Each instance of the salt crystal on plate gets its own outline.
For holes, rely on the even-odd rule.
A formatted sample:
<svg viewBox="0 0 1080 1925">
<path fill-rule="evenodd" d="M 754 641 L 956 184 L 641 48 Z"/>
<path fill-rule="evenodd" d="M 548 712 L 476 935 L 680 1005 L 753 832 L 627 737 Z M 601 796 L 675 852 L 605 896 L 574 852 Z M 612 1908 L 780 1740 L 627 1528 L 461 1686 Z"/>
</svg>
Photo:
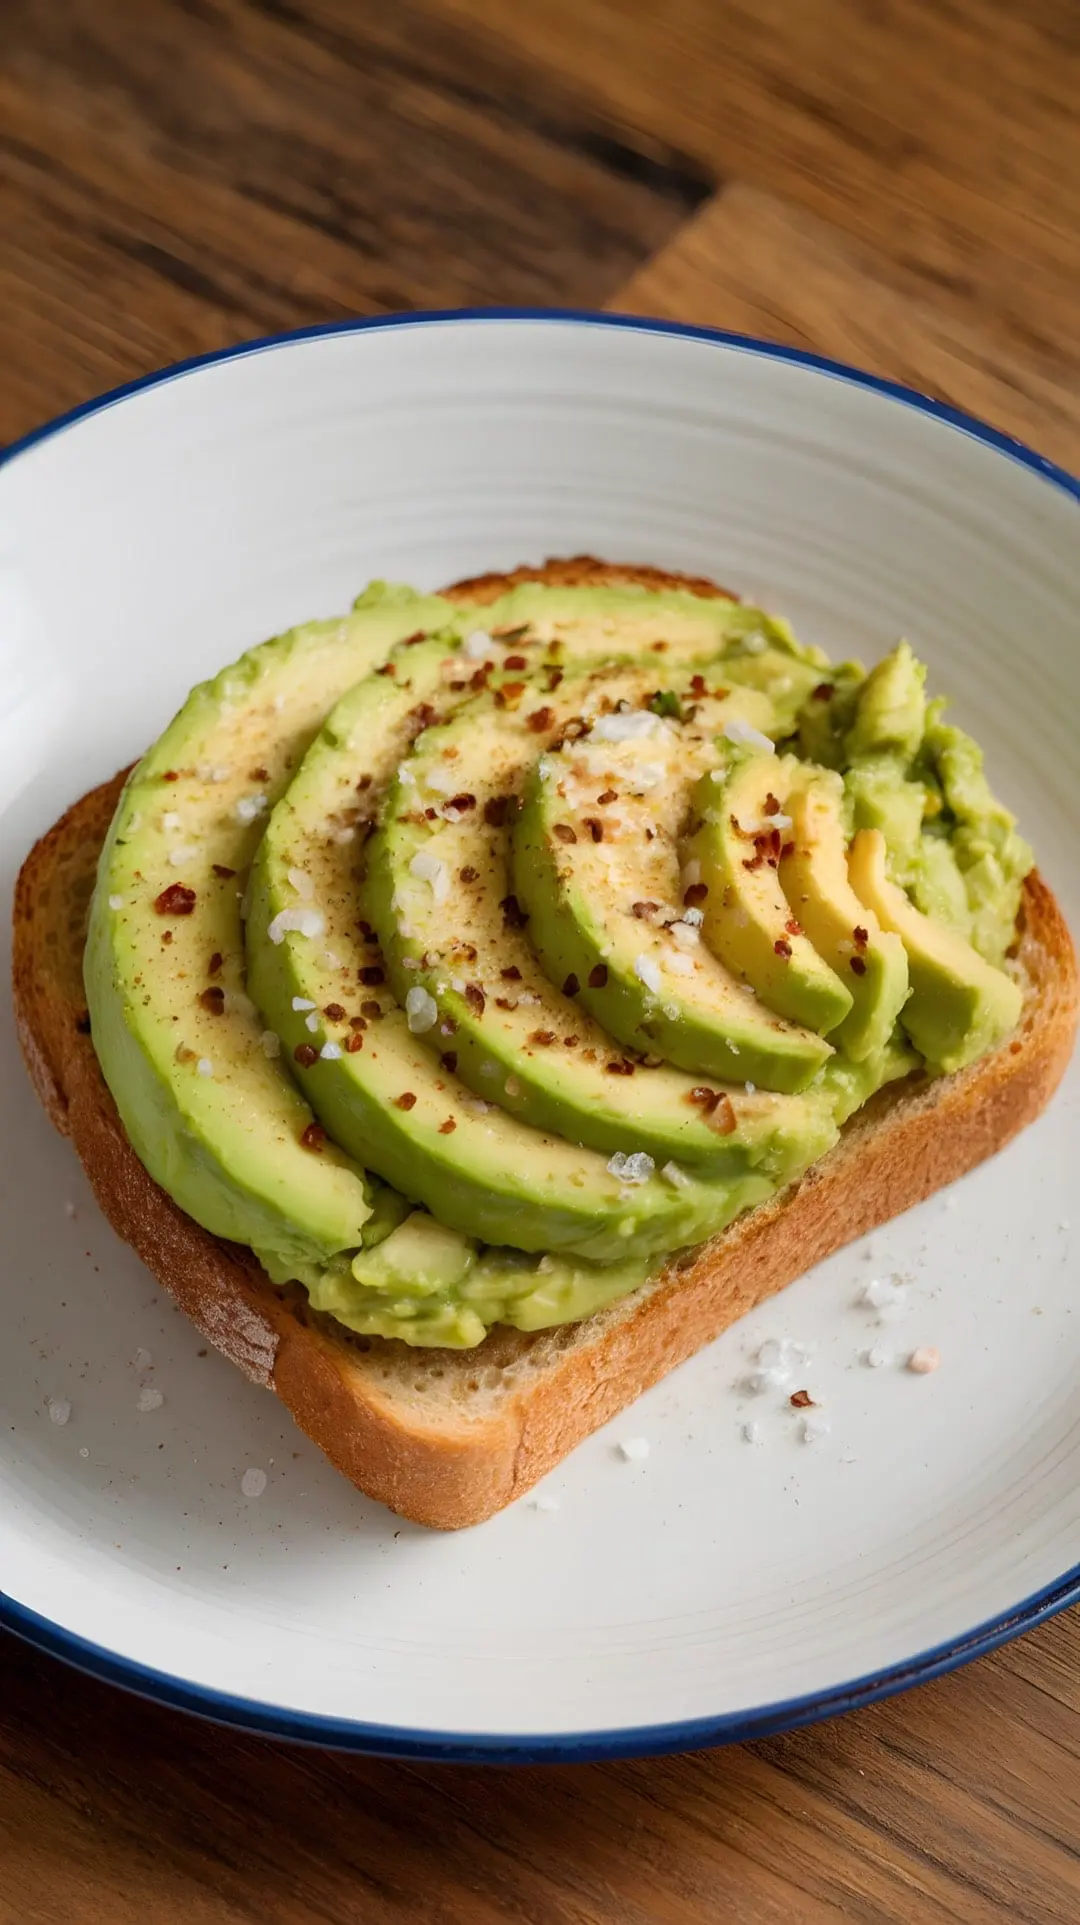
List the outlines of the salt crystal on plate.
<svg viewBox="0 0 1080 1925">
<path fill-rule="evenodd" d="M 145 1414 L 159 1409 L 164 1403 L 163 1393 L 155 1387 L 147 1386 L 140 1390 L 136 1403 L 136 1407 L 139 1412 Z"/>
<path fill-rule="evenodd" d="M 914 1374 L 929 1374 L 937 1370 L 941 1360 L 939 1351 L 934 1346 L 918 1346 L 907 1359 L 907 1369 Z"/>
<path fill-rule="evenodd" d="M 648 1440 L 643 1437 L 636 1437 L 620 1441 L 617 1448 L 624 1460 L 631 1462 L 639 1462 L 644 1460 L 650 1455 L 650 1446 Z"/>
<path fill-rule="evenodd" d="M 265 1471 L 256 1467 L 249 1467 L 243 1474 L 240 1481 L 241 1492 L 248 1498 L 258 1498 L 263 1494 L 267 1486 L 268 1479 Z"/>
<path fill-rule="evenodd" d="M 48 1407 L 48 1413 L 51 1421 L 58 1426 L 66 1425 L 71 1415 L 71 1405 L 68 1399 L 62 1398 L 54 1398 L 49 1400 Z"/>
</svg>

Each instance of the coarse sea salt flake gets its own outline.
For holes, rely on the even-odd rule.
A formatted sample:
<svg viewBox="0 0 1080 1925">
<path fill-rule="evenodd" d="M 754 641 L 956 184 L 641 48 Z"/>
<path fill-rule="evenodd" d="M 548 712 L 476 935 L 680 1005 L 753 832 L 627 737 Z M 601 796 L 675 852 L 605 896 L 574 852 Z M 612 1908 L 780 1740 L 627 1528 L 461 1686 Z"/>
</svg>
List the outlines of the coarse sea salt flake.
<svg viewBox="0 0 1080 1925">
<path fill-rule="evenodd" d="M 421 986 L 414 986 L 408 990 L 405 1001 L 408 1028 L 412 1034 L 423 1034 L 433 1028 L 438 1019 L 438 1005 L 428 991 Z"/>
<path fill-rule="evenodd" d="M 336 1060 L 342 1057 L 343 1052 L 340 1045 L 332 1039 L 324 1043 L 320 1051 L 320 1058 L 324 1060 Z"/>
<path fill-rule="evenodd" d="M 118 911 L 125 906 L 125 898 L 119 894 L 111 894 L 108 899 L 108 908 L 113 911 Z"/>
<path fill-rule="evenodd" d="M 495 651 L 495 644 L 490 634 L 480 629 L 471 632 L 465 639 L 462 645 L 462 651 L 470 660 L 479 660 Z"/>
<path fill-rule="evenodd" d="M 243 823 L 249 823 L 253 821 L 266 810 L 268 806 L 267 798 L 263 793 L 240 797 L 235 806 L 234 812 L 236 819 Z"/>
<path fill-rule="evenodd" d="M 443 904 L 450 894 L 450 876 L 447 864 L 429 849 L 418 851 L 412 858 L 409 865 L 410 874 L 419 880 L 429 882 L 433 898 L 436 904 Z"/>
<path fill-rule="evenodd" d="M 305 1026 L 309 1032 L 313 1034 L 317 1032 L 319 1025 L 319 1020 L 317 1012 L 313 1011 L 305 1017 Z"/>
<path fill-rule="evenodd" d="M 914 1374 L 930 1374 L 938 1369 L 941 1361 L 940 1352 L 934 1346 L 919 1346 L 908 1356 L 906 1368 Z"/>
<path fill-rule="evenodd" d="M 319 910 L 307 908 L 290 908 L 279 912 L 271 921 L 267 929 L 268 938 L 275 944 L 280 944 L 287 933 L 295 933 L 312 940 L 325 932 L 325 919 Z"/>
<path fill-rule="evenodd" d="M 205 1078 L 211 1078 L 213 1075 L 213 1065 L 211 1059 L 203 1057 L 197 1060 L 196 1066 L 198 1074 Z"/>
<path fill-rule="evenodd" d="M 309 1011 L 316 1009 L 316 1004 L 314 1000 L 309 998 L 298 996 L 293 996 L 291 1006 L 294 1012 Z"/>
<path fill-rule="evenodd" d="M 615 1152 L 607 1163 L 608 1172 L 620 1182 L 628 1184 L 638 1184 L 646 1182 L 651 1178 L 655 1168 L 654 1159 L 645 1152 L 635 1152 L 629 1153 Z"/>
<path fill-rule="evenodd" d="M 688 976 L 692 974 L 694 969 L 694 963 L 692 957 L 681 950 L 676 949 L 666 953 L 663 959 L 665 967 L 671 972 L 681 976 Z"/>
<path fill-rule="evenodd" d="M 182 819 L 179 813 L 174 811 L 165 811 L 161 818 L 161 826 L 166 831 L 172 831 L 179 830 L 182 825 Z"/>
<path fill-rule="evenodd" d="M 66 1425 L 71 1415 L 71 1402 L 65 1398 L 51 1398 L 48 1403 L 48 1412 L 50 1420 L 58 1426 Z"/>
<path fill-rule="evenodd" d="M 609 742 L 616 743 L 640 740 L 670 732 L 661 717 L 648 710 L 633 711 L 618 711 L 600 716 L 594 724 L 587 739 L 590 742 Z"/>
<path fill-rule="evenodd" d="M 138 1346 L 132 1356 L 132 1367 L 138 1371 L 144 1371 L 150 1368 L 153 1360 L 151 1352 L 143 1346 Z"/>
<path fill-rule="evenodd" d="M 661 1168 L 661 1175 L 675 1187 L 686 1187 L 690 1186 L 692 1179 L 676 1162 L 670 1160 Z"/>
<path fill-rule="evenodd" d="M 311 900 L 314 896 L 314 881 L 309 873 L 296 867 L 292 867 L 287 870 L 287 879 L 298 895 L 304 900 Z"/>
<path fill-rule="evenodd" d="M 650 1445 L 647 1439 L 639 1436 L 621 1440 L 617 1447 L 620 1454 L 625 1461 L 632 1462 L 642 1462 L 650 1456 Z"/>
<path fill-rule="evenodd" d="M 261 1496 L 266 1490 L 268 1481 L 266 1472 L 260 1468 L 250 1467 L 244 1471 L 240 1481 L 240 1488 L 245 1497 L 255 1499 Z"/>
<path fill-rule="evenodd" d="M 168 853 L 168 860 L 170 865 L 176 867 L 187 866 L 198 854 L 197 848 L 192 845 L 179 845 L 172 848 Z"/>
<path fill-rule="evenodd" d="M 163 1392 L 152 1386 L 145 1386 L 139 1392 L 136 1401 L 136 1410 L 142 1414 L 148 1414 L 162 1407 L 164 1400 Z"/>
<path fill-rule="evenodd" d="M 742 718 L 734 717 L 726 725 L 723 732 L 726 739 L 735 744 L 751 746 L 770 754 L 775 753 L 775 745 L 769 737 Z"/>
<path fill-rule="evenodd" d="M 659 965 L 654 957 L 641 953 L 634 960 L 634 973 L 647 989 L 656 994 L 660 993 L 662 986 L 662 978 Z"/>
</svg>

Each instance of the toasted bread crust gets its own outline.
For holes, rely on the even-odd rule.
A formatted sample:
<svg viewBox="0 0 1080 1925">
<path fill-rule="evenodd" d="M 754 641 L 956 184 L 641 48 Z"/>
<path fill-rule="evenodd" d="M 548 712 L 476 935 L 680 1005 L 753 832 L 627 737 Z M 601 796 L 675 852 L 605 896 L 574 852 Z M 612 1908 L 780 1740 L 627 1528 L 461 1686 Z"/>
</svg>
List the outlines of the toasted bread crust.
<svg viewBox="0 0 1080 1925">
<path fill-rule="evenodd" d="M 276 1290 L 250 1252 L 204 1232 L 153 1182 L 130 1145 L 100 1071 L 87 1028 L 81 971 L 84 918 L 97 857 L 124 779 L 121 774 L 75 803 L 31 851 L 18 878 L 14 908 L 14 999 L 19 1038 L 33 1084 L 54 1125 L 72 1139 L 106 1217 L 211 1342 L 254 1380 L 276 1391 L 303 1429 L 360 1489 L 418 1523 L 454 1529 L 483 1520 L 526 1491 L 585 1437 L 748 1310 L 844 1244 L 922 1200 L 999 1150 L 1047 1104 L 1068 1064 L 1077 1024 L 1077 973 L 1071 939 L 1053 895 L 1036 874 L 1025 885 L 1017 952 L 1027 991 L 1022 1023 L 1008 1044 L 957 1076 L 884 1090 L 848 1124 L 839 1145 L 800 1181 L 629 1298 L 579 1325 L 532 1335 L 496 1330 L 476 1353 L 441 1353 L 438 1395 L 416 1384 L 431 1356 L 398 1343 L 357 1339 L 310 1311 L 302 1290 Z M 522 579 L 573 584 L 626 581 L 716 595 L 713 584 L 643 568 L 616 568 L 582 557 L 454 585 L 455 598 L 490 599 Z M 500 1379 L 494 1397 L 471 1389 L 486 1372 Z"/>
</svg>

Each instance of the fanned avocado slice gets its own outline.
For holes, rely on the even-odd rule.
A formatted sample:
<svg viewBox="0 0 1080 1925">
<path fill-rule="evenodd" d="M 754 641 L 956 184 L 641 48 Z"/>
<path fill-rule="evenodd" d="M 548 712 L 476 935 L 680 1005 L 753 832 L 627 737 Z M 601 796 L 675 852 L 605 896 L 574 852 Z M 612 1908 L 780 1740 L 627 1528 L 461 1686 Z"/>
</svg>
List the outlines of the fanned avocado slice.
<svg viewBox="0 0 1080 1925">
<path fill-rule="evenodd" d="M 830 1146 L 836 1136 L 831 1107 L 822 1099 L 711 1088 L 659 1061 L 625 1054 L 580 1005 L 580 983 L 571 975 L 557 987 L 544 973 L 529 941 L 528 916 L 514 894 L 510 870 L 510 826 L 531 765 L 567 724 L 596 719 L 598 702 L 640 701 L 655 684 L 654 668 L 605 666 L 591 674 L 570 673 L 555 686 L 543 675 L 510 699 L 502 690 L 472 698 L 449 722 L 424 732 L 388 794 L 379 832 L 369 847 L 363 908 L 378 931 L 394 994 L 431 1028 L 451 1019 L 458 1075 L 475 1091 L 536 1126 L 607 1152 L 632 1144 L 662 1162 L 672 1157 L 717 1174 L 734 1175 L 750 1167 L 766 1167 L 778 1180 Z M 711 714 L 722 715 L 726 705 L 704 698 L 694 724 L 680 733 L 679 773 L 684 780 L 694 759 L 713 758 Z M 450 902 L 438 901 L 432 875 L 440 867 L 450 882 Z"/>
<path fill-rule="evenodd" d="M 840 778 L 829 771 L 800 769 L 786 794 L 785 807 L 791 819 L 790 831 L 785 834 L 778 875 L 789 906 L 818 952 L 847 983 L 853 1001 L 851 1011 L 830 1035 L 835 1045 L 857 1063 L 873 1056 L 888 1044 L 909 993 L 908 966 L 903 944 L 896 934 L 883 930 L 874 912 L 858 899 L 848 877 L 846 840 L 843 822 L 843 787 Z"/>
<path fill-rule="evenodd" d="M 359 1243 L 371 1226 L 372 1194 L 359 1164 L 329 1144 L 316 1156 L 307 1146 L 314 1115 L 279 1059 L 279 1041 L 247 997 L 241 905 L 247 872 L 267 817 L 333 701 L 405 636 L 430 626 L 475 624 L 476 615 L 437 598 L 374 585 L 343 620 L 311 623 L 264 644 L 194 692 L 125 788 L 99 863 L 85 959 L 85 980 L 95 1050 L 129 1136 L 149 1172 L 204 1229 L 254 1248 L 274 1275 L 286 1276 Z"/>
<path fill-rule="evenodd" d="M 799 765 L 794 760 L 747 748 L 732 748 L 727 768 L 714 769 L 694 789 L 691 808 L 697 827 L 685 844 L 684 861 L 696 864 L 705 893 L 703 935 L 711 951 L 775 1013 L 828 1036 L 852 1009 L 852 993 L 817 951 L 785 897 L 778 876 L 780 857 L 791 823 L 782 806 Z"/>
<path fill-rule="evenodd" d="M 849 859 L 849 874 L 856 896 L 875 914 L 883 927 L 899 936 L 907 955 L 912 994 L 902 1012 L 901 1023 L 931 1069 L 949 1072 L 960 1069 L 999 1044 L 1016 1027 L 1024 1000 L 1019 985 L 1002 971 L 987 963 L 962 936 L 923 915 L 886 873 L 886 841 L 878 830 L 862 830 L 854 838 Z"/>
<path fill-rule="evenodd" d="M 632 1140 L 612 1159 L 529 1127 L 466 1088 L 457 1077 L 453 1021 L 416 1033 L 388 990 L 375 932 L 358 914 L 356 847 L 337 832 L 344 797 L 360 795 L 365 810 L 381 798 L 421 718 L 441 695 L 465 692 L 470 678 L 434 643 L 420 646 L 389 675 L 376 673 L 348 693 L 329 719 L 271 817 L 253 869 L 247 947 L 252 994 L 283 1040 L 312 1107 L 334 1140 L 448 1225 L 488 1242 L 608 1260 L 670 1250 L 702 1239 L 744 1205 L 736 1199 L 768 1194 L 769 1179 L 752 1174 L 727 1184 L 661 1176 Z M 436 866 L 427 879 L 433 895 L 450 904 L 454 879 Z M 317 937 L 304 933 L 305 904 L 321 918 Z M 522 687 L 514 670 L 503 669 L 502 689 Z"/>
<path fill-rule="evenodd" d="M 513 833 L 514 892 L 531 917 L 529 935 L 553 981 L 576 977 L 581 1001 L 607 1030 L 630 1048 L 657 1055 L 688 1072 L 788 1092 L 802 1090 L 832 1052 L 822 1036 L 775 1016 L 699 940 L 705 888 L 697 871 L 679 873 L 678 842 L 693 780 L 717 753 L 690 753 L 674 718 L 649 710 L 603 718 L 588 738 L 539 759 L 525 787 L 525 803 Z M 737 688 L 715 702 L 710 735 L 725 727 L 754 736 L 771 721 L 770 703 L 760 692 Z"/>
</svg>

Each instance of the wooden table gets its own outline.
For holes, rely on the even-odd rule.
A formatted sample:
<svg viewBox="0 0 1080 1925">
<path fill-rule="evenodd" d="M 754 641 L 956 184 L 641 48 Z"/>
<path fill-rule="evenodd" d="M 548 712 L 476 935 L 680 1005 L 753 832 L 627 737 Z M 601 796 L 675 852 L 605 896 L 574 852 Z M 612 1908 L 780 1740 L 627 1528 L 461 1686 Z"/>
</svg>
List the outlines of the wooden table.
<svg viewBox="0 0 1080 1925">
<path fill-rule="evenodd" d="M 0 440 L 146 368 L 262 332 L 358 312 L 475 302 L 607 304 L 751 330 L 850 358 L 949 398 L 1080 467 L 1080 14 L 1074 0 L 384 0 L 380 0 L 4 0 L 0 20 Z M 832 1921 L 1039 1925 L 1080 1921 L 1080 1616 L 1073 1614 L 955 1676 L 843 1721 L 745 1748 L 662 1762 L 510 1772 L 395 1766 L 279 1747 L 137 1703 L 5 1639 L 0 1649 L 0 1925 L 344 1925 L 344 1921 L 546 1925 L 823 1925 Z"/>
</svg>

